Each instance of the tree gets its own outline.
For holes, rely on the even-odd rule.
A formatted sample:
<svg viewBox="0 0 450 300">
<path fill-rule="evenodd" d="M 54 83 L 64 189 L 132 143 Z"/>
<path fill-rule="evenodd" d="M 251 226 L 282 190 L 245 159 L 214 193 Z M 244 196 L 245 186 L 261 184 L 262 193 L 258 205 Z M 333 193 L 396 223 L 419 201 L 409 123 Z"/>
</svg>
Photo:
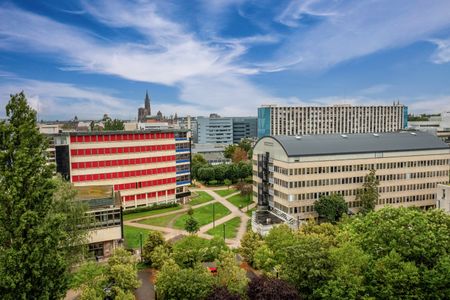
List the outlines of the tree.
<svg viewBox="0 0 450 300">
<path fill-rule="evenodd" d="M 245 270 L 240 268 L 236 262 L 236 258 L 234 253 L 229 251 L 223 251 L 219 256 L 217 263 L 217 274 L 216 278 L 218 286 L 222 286 L 227 288 L 231 293 L 243 295 L 245 294 L 248 282 L 248 279 Z"/>
<path fill-rule="evenodd" d="M 0 293 L 3 299 L 25 299 L 31 295 L 35 298 L 62 298 L 65 294 L 68 283 L 68 268 L 72 260 L 69 256 L 73 253 L 71 249 L 75 242 L 84 242 L 86 232 L 84 228 L 74 226 L 73 221 L 81 217 L 71 213 L 81 213 L 77 208 L 74 212 L 67 207 L 69 196 L 61 200 L 55 191 L 59 188 L 57 182 L 52 179 L 52 167 L 46 163 L 47 139 L 39 133 L 36 121 L 36 112 L 28 106 L 25 94 L 23 92 L 11 96 L 10 100 L 6 107 L 6 113 L 7 121 L 0 121 L 0 279 Z"/>
<path fill-rule="evenodd" d="M 256 276 L 249 283 L 247 295 L 250 300 L 264 299 L 279 300 L 290 299 L 292 300 L 301 299 L 301 298 L 297 290 L 293 286 L 282 280 L 277 278 L 272 278 L 265 276 L 260 277 Z"/>
<path fill-rule="evenodd" d="M 156 247 L 166 244 L 163 235 L 158 231 L 150 231 L 146 240 L 143 246 L 142 253 L 143 251 L 142 256 L 144 260 L 146 263 L 151 265 L 153 263 L 152 258 L 152 253 Z"/>
<path fill-rule="evenodd" d="M 378 201 L 379 195 L 378 191 L 379 181 L 376 177 L 375 172 L 376 172 L 373 168 L 369 173 L 369 174 L 365 176 L 365 181 L 364 179 L 363 188 L 359 192 L 357 196 L 357 200 L 361 201 L 361 212 L 366 213 L 374 210 L 376 205 Z"/>
<path fill-rule="evenodd" d="M 170 247 L 166 244 L 164 245 L 160 245 L 156 247 L 155 247 L 150 256 L 152 264 L 152 267 L 157 269 L 161 269 L 164 264 L 171 256 L 171 247 Z"/>
<path fill-rule="evenodd" d="M 320 218 L 324 218 L 327 222 L 336 223 L 340 219 L 342 215 L 348 211 L 348 206 L 344 199 L 342 195 L 338 194 L 333 194 L 328 196 L 326 195 L 322 195 L 319 200 L 314 203 L 314 208 L 318 214 Z"/>
<path fill-rule="evenodd" d="M 229 179 L 225 179 L 224 181 L 224 185 L 226 185 L 228 189 L 229 189 L 229 188 L 232 183 L 233 182 Z"/>
<path fill-rule="evenodd" d="M 291 246 L 295 244 L 296 238 L 293 231 L 287 225 L 283 224 L 271 229 L 265 238 L 265 242 L 270 250 L 273 252 L 273 257 L 277 263 L 277 264 L 281 264 L 285 259 L 287 253 L 286 248 Z"/>
<path fill-rule="evenodd" d="M 205 166 L 198 169 L 197 174 L 198 179 L 205 182 L 208 182 L 215 179 L 214 176 L 214 167 L 209 166 Z"/>
<path fill-rule="evenodd" d="M 241 148 L 240 147 L 236 147 L 236 148 L 232 155 L 232 162 L 234 163 L 238 163 L 242 161 L 247 161 L 248 159 L 247 152 Z"/>
<path fill-rule="evenodd" d="M 252 184 L 248 184 L 244 182 L 239 182 L 236 186 L 236 188 L 240 191 L 240 195 L 246 198 L 248 203 L 252 202 L 251 197 L 251 196 L 253 193 L 253 186 Z"/>
<path fill-rule="evenodd" d="M 238 145 L 238 147 L 245 151 L 245 152 L 249 152 L 252 148 L 252 141 L 249 139 L 241 139 L 241 140 Z"/>
<path fill-rule="evenodd" d="M 140 286 L 140 282 L 137 277 L 137 261 L 135 257 L 123 248 L 117 248 L 112 256 L 110 257 L 106 266 L 102 266 L 97 264 L 89 263 L 81 267 L 77 274 L 79 280 L 72 287 L 81 289 L 81 294 L 80 298 L 88 300 L 95 299 L 104 299 L 108 296 L 114 299 L 134 299 L 133 291 Z M 92 269 L 95 265 L 96 269 Z"/>
<path fill-rule="evenodd" d="M 208 296 L 205 300 L 241 300 L 241 296 L 238 294 L 231 293 L 226 287 L 220 286 L 215 286 Z"/>
<path fill-rule="evenodd" d="M 157 275 L 156 282 L 156 288 L 158 299 L 202 299 L 209 295 L 213 287 L 214 279 L 206 268 L 199 264 L 195 264 L 192 268 L 182 268 L 173 261 L 175 260 L 169 259 L 164 265 L 161 270 Z"/>
<path fill-rule="evenodd" d="M 231 145 L 226 146 L 224 150 L 224 157 L 230 159 L 232 159 L 234 153 L 237 147 L 237 146 L 233 144 L 229 144 Z"/>
<path fill-rule="evenodd" d="M 256 251 L 254 255 L 254 264 L 257 269 L 265 271 L 267 273 L 272 273 L 277 264 L 274 253 L 266 244 L 263 244 L 263 245 L 256 249 Z"/>
<path fill-rule="evenodd" d="M 257 250 L 263 243 L 263 241 L 260 235 L 250 230 L 245 233 L 241 240 L 241 245 L 239 249 L 239 253 L 242 255 L 246 262 L 247 262 L 251 265 L 254 265 L 255 261 L 255 254 Z"/>
<path fill-rule="evenodd" d="M 213 261 L 218 258 L 220 252 L 227 249 L 227 247 L 222 239 L 218 237 L 208 240 L 203 239 L 195 235 L 190 235 L 176 242 L 173 246 L 172 258 L 176 261 L 176 263 L 183 267 L 191 267 L 199 262 L 209 261 Z"/>
<path fill-rule="evenodd" d="M 116 119 L 112 120 L 108 117 L 104 123 L 104 130 L 111 131 L 117 131 L 124 130 L 124 122 L 118 119 Z"/>
<path fill-rule="evenodd" d="M 197 220 L 192 216 L 191 216 L 186 220 L 185 225 L 185 230 L 191 234 L 194 234 L 199 231 L 200 227 L 200 226 Z"/>
</svg>

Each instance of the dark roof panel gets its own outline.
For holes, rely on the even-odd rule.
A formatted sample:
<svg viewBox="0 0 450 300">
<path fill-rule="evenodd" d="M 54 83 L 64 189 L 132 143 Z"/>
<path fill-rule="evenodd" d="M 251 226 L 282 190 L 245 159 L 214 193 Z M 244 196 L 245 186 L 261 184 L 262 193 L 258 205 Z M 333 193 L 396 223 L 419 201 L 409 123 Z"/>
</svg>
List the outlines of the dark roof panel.
<svg viewBox="0 0 450 300">
<path fill-rule="evenodd" d="M 360 134 L 336 134 L 316 135 L 294 136 L 271 136 L 280 143 L 285 150 L 288 156 L 307 156 L 324 155 L 347 154 L 383 152 L 408 151 L 442 149 L 450 149 L 447 144 L 435 136 L 424 132 L 396 132 L 398 133 Z"/>
</svg>

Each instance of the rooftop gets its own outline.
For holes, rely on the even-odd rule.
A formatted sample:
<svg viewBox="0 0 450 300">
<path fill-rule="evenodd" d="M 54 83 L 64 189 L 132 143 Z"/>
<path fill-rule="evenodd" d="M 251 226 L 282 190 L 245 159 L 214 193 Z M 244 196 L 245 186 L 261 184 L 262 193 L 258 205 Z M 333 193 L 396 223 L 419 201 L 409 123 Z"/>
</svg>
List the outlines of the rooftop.
<svg viewBox="0 0 450 300">
<path fill-rule="evenodd" d="M 444 149 L 450 149 L 447 144 L 435 136 L 424 132 L 397 132 L 395 133 L 338 134 L 313 135 L 297 136 L 273 136 L 267 138 L 272 138 L 279 142 L 284 149 L 287 155 L 291 157 L 300 156 L 313 156 L 322 155 L 345 154 L 363 153 L 384 152 L 410 151 Z"/>
</svg>

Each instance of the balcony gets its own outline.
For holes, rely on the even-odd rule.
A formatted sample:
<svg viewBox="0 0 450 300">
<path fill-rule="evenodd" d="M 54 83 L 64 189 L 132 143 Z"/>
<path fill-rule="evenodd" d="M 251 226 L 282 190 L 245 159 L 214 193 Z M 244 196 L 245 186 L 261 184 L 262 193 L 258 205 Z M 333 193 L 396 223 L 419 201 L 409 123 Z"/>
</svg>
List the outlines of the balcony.
<svg viewBox="0 0 450 300">
<path fill-rule="evenodd" d="M 188 138 L 186 137 L 179 137 L 175 138 L 175 141 L 188 141 Z"/>
<path fill-rule="evenodd" d="M 186 153 L 190 152 L 190 149 L 188 148 L 179 148 L 181 149 L 176 149 L 176 153 Z"/>
<path fill-rule="evenodd" d="M 177 186 L 190 185 L 191 183 L 191 181 L 190 180 L 187 180 L 183 181 L 177 181 L 176 184 Z"/>
<path fill-rule="evenodd" d="M 177 165 L 178 164 L 185 163 L 190 163 L 190 159 L 178 159 L 180 160 L 176 160 Z"/>
<path fill-rule="evenodd" d="M 190 174 L 190 170 L 180 170 L 182 171 L 177 171 L 176 173 L 177 177 L 179 175 Z"/>
<path fill-rule="evenodd" d="M 191 195 L 191 191 L 187 191 L 185 192 L 181 192 L 176 194 L 176 197 L 177 199 L 187 197 Z"/>
</svg>

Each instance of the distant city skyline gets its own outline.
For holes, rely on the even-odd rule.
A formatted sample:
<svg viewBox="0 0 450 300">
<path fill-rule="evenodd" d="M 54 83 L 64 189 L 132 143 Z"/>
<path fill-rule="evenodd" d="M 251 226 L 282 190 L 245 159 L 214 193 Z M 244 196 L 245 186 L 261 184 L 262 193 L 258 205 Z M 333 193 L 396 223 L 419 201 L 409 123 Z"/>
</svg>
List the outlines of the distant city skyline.
<svg viewBox="0 0 450 300">
<path fill-rule="evenodd" d="M 80 119 L 98 119 L 106 113 L 113 118 L 136 119 L 138 107 L 142 106 L 146 89 L 151 97 L 152 112 L 160 111 L 167 115 L 208 116 L 211 112 L 224 116 L 256 116 L 258 106 L 265 104 L 294 105 L 326 105 L 347 103 L 356 105 L 387 104 L 398 101 L 408 106 L 410 113 L 438 113 L 450 109 L 450 1 L 440 1 L 386 1 L 259 0 L 131 1 L 120 0 L 90 2 L 79 0 L 65 2 L 53 0 L 42 2 L 21 0 L 7 1 L 0 3 L 0 93 L 1 119 L 10 94 L 24 90 L 32 106 L 39 109 L 39 119 L 54 120 L 72 119 L 76 115 Z"/>
</svg>

